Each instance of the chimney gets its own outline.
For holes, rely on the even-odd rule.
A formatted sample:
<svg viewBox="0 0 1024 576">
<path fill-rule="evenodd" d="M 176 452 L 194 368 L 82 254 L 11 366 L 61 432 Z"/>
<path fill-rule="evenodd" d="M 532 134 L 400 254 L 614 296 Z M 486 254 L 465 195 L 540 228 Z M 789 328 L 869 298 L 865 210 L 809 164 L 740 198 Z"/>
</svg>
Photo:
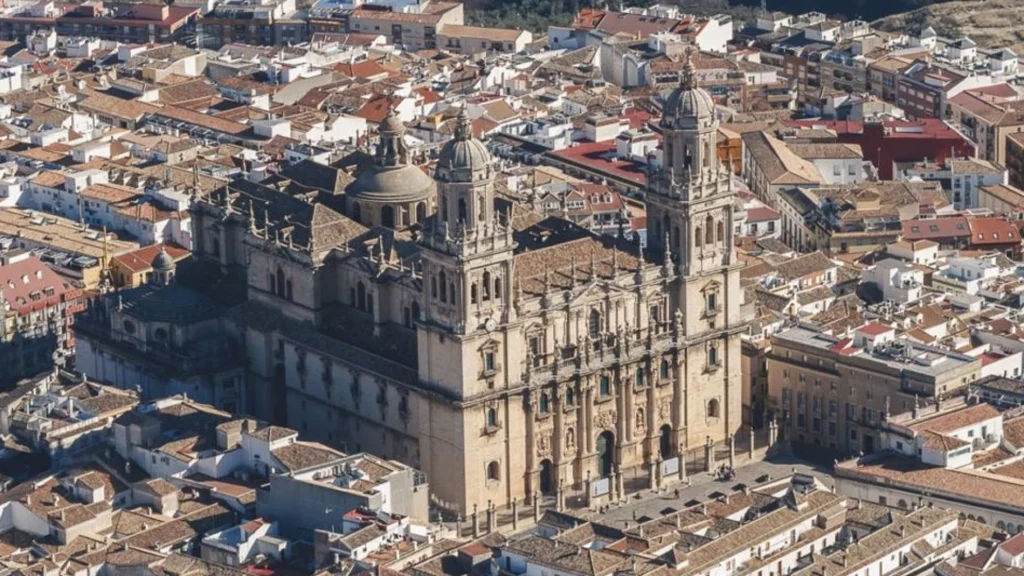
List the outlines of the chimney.
<svg viewBox="0 0 1024 576">
<path fill-rule="evenodd" d="M 906 529 L 905 525 L 901 525 L 900 528 L 900 535 L 901 537 L 905 537 L 906 533 Z"/>
<path fill-rule="evenodd" d="M 644 535 L 644 529 L 643 524 L 640 524 L 639 527 L 639 535 L 642 539 Z"/>
</svg>

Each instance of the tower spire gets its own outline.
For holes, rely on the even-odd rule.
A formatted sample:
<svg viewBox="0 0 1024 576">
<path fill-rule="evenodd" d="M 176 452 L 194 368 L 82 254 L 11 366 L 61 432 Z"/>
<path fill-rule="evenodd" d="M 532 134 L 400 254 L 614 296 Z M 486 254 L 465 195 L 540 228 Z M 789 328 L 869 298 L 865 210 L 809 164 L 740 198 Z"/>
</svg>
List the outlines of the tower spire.
<svg viewBox="0 0 1024 576">
<path fill-rule="evenodd" d="M 695 66 L 693 60 L 693 49 L 689 48 L 686 52 L 686 57 L 680 81 L 681 88 L 685 90 L 693 90 L 697 88 L 697 84 Z"/>
<path fill-rule="evenodd" d="M 458 140 L 464 141 L 469 140 L 472 136 L 471 122 L 469 118 L 465 105 L 463 105 L 457 117 L 457 122 L 454 136 Z"/>
</svg>

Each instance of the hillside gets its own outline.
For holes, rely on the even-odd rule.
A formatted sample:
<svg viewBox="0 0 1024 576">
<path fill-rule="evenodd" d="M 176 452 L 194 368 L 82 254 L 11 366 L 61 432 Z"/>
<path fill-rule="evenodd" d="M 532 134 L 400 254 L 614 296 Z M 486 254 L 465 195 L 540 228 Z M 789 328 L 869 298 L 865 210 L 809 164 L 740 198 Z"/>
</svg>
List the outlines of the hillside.
<svg viewBox="0 0 1024 576">
<path fill-rule="evenodd" d="M 877 21 L 876 25 L 885 30 L 905 30 L 911 32 L 916 32 L 928 26 L 933 26 L 939 34 L 952 37 L 968 35 L 981 47 L 989 48 L 1010 47 L 1019 55 L 1024 53 L 1024 29 L 1019 25 L 1024 19 L 1024 0 L 961 0 L 932 5 L 916 10 L 883 18 Z"/>
<path fill-rule="evenodd" d="M 568 25 L 579 8 L 594 7 L 604 7 L 617 10 L 620 6 L 642 6 L 654 3 L 658 0 L 565 0 L 466 0 L 466 19 L 473 24 L 480 25 L 530 29 L 534 32 L 545 32 L 548 25 Z M 942 0 L 845 0 L 839 3 L 835 0 L 767 0 L 769 10 L 777 10 L 795 14 L 811 11 L 817 11 L 845 19 L 855 18 L 872 19 L 883 17 L 895 13 L 901 13 Z M 677 5 L 685 12 L 700 15 L 723 13 L 730 14 L 737 22 L 748 21 L 755 18 L 760 9 L 760 0 L 661 0 L 661 3 Z M 1024 0 L 1017 0 L 1017 4 L 1023 4 Z"/>
</svg>

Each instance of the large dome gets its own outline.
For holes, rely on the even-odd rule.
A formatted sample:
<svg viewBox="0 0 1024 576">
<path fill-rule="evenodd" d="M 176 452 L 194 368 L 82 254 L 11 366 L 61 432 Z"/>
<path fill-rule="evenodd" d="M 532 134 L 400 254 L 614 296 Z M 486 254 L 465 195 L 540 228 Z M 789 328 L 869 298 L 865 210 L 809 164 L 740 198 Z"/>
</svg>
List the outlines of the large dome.
<svg viewBox="0 0 1024 576">
<path fill-rule="evenodd" d="M 424 200 L 434 196 L 436 189 L 435 182 L 412 162 L 411 154 L 404 140 L 406 128 L 392 107 L 378 127 L 379 139 L 373 165 L 366 167 L 346 189 L 346 195 L 352 199 L 369 201 L 379 203 L 397 203 Z"/>
<path fill-rule="evenodd" d="M 435 192 L 435 182 L 419 168 L 413 165 L 405 165 L 392 167 L 373 165 L 360 173 L 355 180 L 346 189 L 346 195 L 355 199 L 363 199 L 378 202 L 399 202 L 424 199 L 433 196 Z"/>
<path fill-rule="evenodd" d="M 459 115 L 454 137 L 443 146 L 438 158 L 438 168 L 440 176 L 458 177 L 462 172 L 469 176 L 474 173 L 488 169 L 491 162 L 490 154 L 483 143 L 472 137 L 471 125 L 464 106 Z"/>
<path fill-rule="evenodd" d="M 688 54 L 682 75 L 680 84 L 666 99 L 663 111 L 664 118 L 674 118 L 677 122 L 684 119 L 701 122 L 713 120 L 715 116 L 715 103 L 710 94 L 706 91 L 699 87 L 692 58 Z"/>
</svg>

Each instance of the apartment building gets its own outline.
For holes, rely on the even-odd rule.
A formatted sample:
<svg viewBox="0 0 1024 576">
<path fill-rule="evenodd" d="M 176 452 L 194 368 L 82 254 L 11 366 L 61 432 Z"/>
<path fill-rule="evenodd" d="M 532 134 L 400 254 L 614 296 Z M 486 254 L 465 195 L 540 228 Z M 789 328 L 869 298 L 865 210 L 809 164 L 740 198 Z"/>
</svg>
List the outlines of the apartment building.
<svg viewBox="0 0 1024 576">
<path fill-rule="evenodd" d="M 999 102 L 973 91 L 964 91 L 950 99 L 949 108 L 949 121 L 975 143 L 980 157 L 1005 166 L 1007 162 L 1007 139 L 1009 135 L 1024 131 L 1024 101 Z"/>
<path fill-rule="evenodd" d="M 57 274 L 38 258 L 23 250 L 16 250 L 0 254 L 0 367 L 0 386 L 9 386 L 21 379 L 50 369 L 56 364 L 62 364 L 75 350 L 75 339 L 71 330 L 74 314 L 82 309 L 82 290 Z"/>
<path fill-rule="evenodd" d="M 7 41 L 19 41 L 40 29 L 49 28 L 62 37 L 90 37 L 119 42 L 140 44 L 177 42 L 187 43 L 192 39 L 199 12 L 198 8 L 189 6 L 142 3 L 105 4 L 97 2 L 89 2 L 81 4 L 56 4 L 50 0 L 31 5 L 26 9 L 16 8 L 0 15 L 0 39 Z"/>
<path fill-rule="evenodd" d="M 353 11 L 348 17 L 350 32 L 361 33 L 381 34 L 386 36 L 392 44 L 399 45 L 410 51 L 414 50 L 439 48 L 443 46 L 437 35 L 448 25 L 463 26 L 463 7 L 462 3 L 446 2 L 434 2 L 424 5 L 423 11 L 418 13 L 398 12 L 380 8 L 372 5 L 365 5 Z"/>
<path fill-rule="evenodd" d="M 824 446 L 846 453 L 872 453 L 882 447 L 879 441 L 879 427 L 891 414 L 910 411 L 918 402 L 927 401 L 965 387 L 979 377 L 982 361 L 970 356 L 895 339 L 895 328 L 873 321 L 857 329 L 853 336 L 840 338 L 819 331 L 814 327 L 799 325 L 772 335 L 772 348 L 768 355 L 768 409 L 780 423 L 780 430 L 790 439 Z"/>
</svg>

